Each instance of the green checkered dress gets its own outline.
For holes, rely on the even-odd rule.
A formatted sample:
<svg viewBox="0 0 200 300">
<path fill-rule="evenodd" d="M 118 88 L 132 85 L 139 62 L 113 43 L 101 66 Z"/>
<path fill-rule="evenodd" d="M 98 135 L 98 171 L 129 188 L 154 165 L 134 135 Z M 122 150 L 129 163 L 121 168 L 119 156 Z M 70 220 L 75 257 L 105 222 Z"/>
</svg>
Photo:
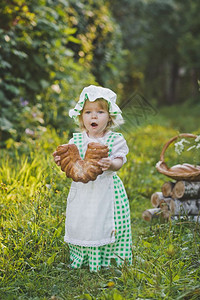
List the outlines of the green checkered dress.
<svg viewBox="0 0 200 300">
<path fill-rule="evenodd" d="M 129 202 L 127 196 L 124 186 L 120 178 L 114 172 L 113 178 L 115 199 L 114 200 L 114 210 L 115 232 L 115 241 L 114 243 L 96 247 L 87 247 L 76 245 L 69 244 L 70 254 L 70 260 L 72 268 L 79 268 L 85 265 L 89 265 L 90 271 L 97 271 L 101 269 L 101 267 L 109 267 L 111 262 L 111 258 L 115 259 L 118 266 L 121 266 L 124 262 L 131 264 L 132 262 L 132 253 L 131 249 L 132 241 L 130 218 Z M 82 144 L 83 136 L 81 133 L 75 133 L 74 136 L 74 144 L 78 147 L 81 157 L 83 158 Z M 106 142 L 109 148 L 109 155 L 112 151 L 112 147 L 116 137 L 121 134 L 117 133 L 111 132 Z"/>
</svg>

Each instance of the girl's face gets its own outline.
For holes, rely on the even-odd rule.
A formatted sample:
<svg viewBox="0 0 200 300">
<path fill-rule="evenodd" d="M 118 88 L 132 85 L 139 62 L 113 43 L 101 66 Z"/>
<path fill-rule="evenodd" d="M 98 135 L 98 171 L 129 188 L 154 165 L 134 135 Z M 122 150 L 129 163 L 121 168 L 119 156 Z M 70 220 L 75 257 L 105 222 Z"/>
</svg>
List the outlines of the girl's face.
<svg viewBox="0 0 200 300">
<path fill-rule="evenodd" d="M 97 100 L 93 102 L 91 102 L 87 100 L 85 103 L 84 108 L 82 113 L 82 117 L 83 123 L 88 133 L 89 138 L 90 137 L 101 137 L 104 135 L 110 117 L 109 116 L 108 110 L 106 105 L 104 104 L 102 100 Z"/>
</svg>

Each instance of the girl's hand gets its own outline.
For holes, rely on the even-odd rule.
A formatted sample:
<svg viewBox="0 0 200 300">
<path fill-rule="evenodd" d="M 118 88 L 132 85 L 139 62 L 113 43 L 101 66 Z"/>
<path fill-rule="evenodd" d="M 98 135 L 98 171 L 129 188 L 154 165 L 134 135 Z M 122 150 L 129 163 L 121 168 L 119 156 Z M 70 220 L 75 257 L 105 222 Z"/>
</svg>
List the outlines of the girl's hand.
<svg viewBox="0 0 200 300">
<path fill-rule="evenodd" d="M 61 165 L 60 158 L 61 157 L 57 155 L 57 151 L 54 151 L 56 152 L 52 152 L 54 153 L 52 154 L 54 158 L 55 163 L 59 166 Z M 61 145 L 64 146 L 68 144 L 66 144 Z"/>
<path fill-rule="evenodd" d="M 122 167 L 123 163 L 123 159 L 120 157 L 118 157 L 112 160 L 108 157 L 109 158 L 102 158 L 98 163 L 102 169 L 102 171 L 110 170 L 115 171 L 117 171 Z"/>
<path fill-rule="evenodd" d="M 103 158 L 101 159 L 100 159 L 98 163 L 100 166 L 103 172 L 104 171 L 105 171 L 109 169 L 112 163 L 112 160 L 109 158 Z"/>
<path fill-rule="evenodd" d="M 53 154 L 55 163 L 59 166 L 61 165 L 60 160 L 60 156 L 55 155 L 57 154 L 57 152 L 56 150 Z"/>
</svg>

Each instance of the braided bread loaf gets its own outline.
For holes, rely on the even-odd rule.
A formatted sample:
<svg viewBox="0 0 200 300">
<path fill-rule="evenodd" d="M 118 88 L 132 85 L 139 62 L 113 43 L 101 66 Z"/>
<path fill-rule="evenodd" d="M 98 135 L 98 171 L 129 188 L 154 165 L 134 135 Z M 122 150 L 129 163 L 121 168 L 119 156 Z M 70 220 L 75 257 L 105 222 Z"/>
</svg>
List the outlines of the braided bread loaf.
<svg viewBox="0 0 200 300">
<path fill-rule="evenodd" d="M 56 151 L 56 155 L 61 157 L 60 158 L 61 170 L 65 172 L 67 177 L 72 178 L 74 181 L 79 182 L 87 183 L 89 181 L 94 181 L 98 175 L 102 174 L 103 172 L 101 168 L 98 163 L 99 160 L 104 157 L 108 157 L 108 152 L 109 150 L 107 146 L 92 142 L 88 144 L 88 147 L 85 156 L 84 160 L 82 160 L 79 154 L 78 148 L 73 144 L 62 145 L 57 147 Z"/>
</svg>

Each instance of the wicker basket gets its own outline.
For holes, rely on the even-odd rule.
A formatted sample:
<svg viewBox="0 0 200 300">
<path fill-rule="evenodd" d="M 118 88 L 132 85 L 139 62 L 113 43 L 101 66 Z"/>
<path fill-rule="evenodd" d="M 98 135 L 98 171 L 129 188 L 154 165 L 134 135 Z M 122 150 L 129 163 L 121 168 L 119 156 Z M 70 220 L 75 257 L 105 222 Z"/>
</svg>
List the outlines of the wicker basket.
<svg viewBox="0 0 200 300">
<path fill-rule="evenodd" d="M 167 176 L 176 180 L 195 181 L 200 181 L 200 166 L 196 166 L 192 165 L 186 163 L 181 165 L 176 165 L 170 168 L 168 168 L 168 167 L 164 161 L 164 155 L 166 150 L 170 144 L 180 137 L 194 138 L 198 137 L 196 135 L 185 133 L 181 134 L 179 134 L 179 135 L 172 138 L 164 145 L 160 155 L 160 160 L 156 165 L 157 170 L 161 173 Z"/>
</svg>

